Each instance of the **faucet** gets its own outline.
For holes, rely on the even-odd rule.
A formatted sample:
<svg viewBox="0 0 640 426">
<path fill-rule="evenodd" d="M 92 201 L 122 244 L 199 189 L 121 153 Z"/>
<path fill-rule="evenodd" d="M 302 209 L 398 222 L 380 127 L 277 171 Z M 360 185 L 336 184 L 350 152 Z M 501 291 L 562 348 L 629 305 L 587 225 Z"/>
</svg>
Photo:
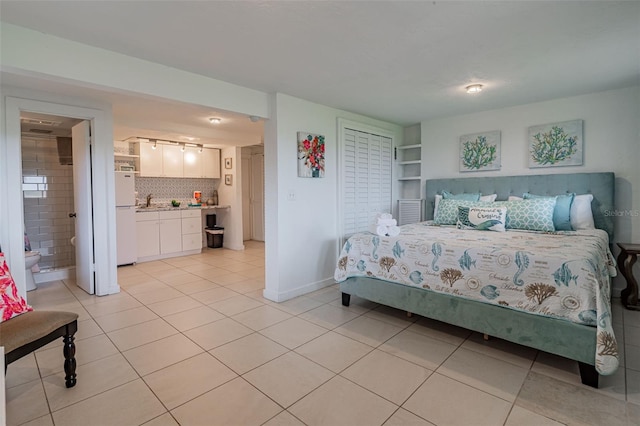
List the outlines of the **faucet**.
<svg viewBox="0 0 640 426">
<path fill-rule="evenodd" d="M 146 198 L 146 207 L 149 207 L 151 203 L 152 195 L 153 194 L 148 194 Z"/>
</svg>

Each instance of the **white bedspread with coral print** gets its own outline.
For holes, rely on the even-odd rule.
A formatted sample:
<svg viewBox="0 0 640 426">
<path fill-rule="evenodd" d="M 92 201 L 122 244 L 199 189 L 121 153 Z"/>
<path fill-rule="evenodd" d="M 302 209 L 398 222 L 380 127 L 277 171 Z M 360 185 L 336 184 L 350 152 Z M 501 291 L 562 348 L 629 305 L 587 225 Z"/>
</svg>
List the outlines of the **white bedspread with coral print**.
<svg viewBox="0 0 640 426">
<path fill-rule="evenodd" d="M 605 231 L 597 230 L 545 233 L 517 231 L 497 232 L 456 229 L 452 227 L 433 226 L 428 222 L 402 226 L 401 233 L 395 237 L 383 237 L 367 233 L 355 234 L 346 242 L 339 258 L 334 277 L 339 282 L 351 277 L 365 276 L 428 289 L 545 316 L 559 318 L 581 324 L 597 327 L 596 370 L 603 375 L 612 374 L 619 365 L 616 339 L 613 332 L 610 308 L 610 277 L 616 275 L 615 263 L 608 246 L 608 237 Z"/>
</svg>

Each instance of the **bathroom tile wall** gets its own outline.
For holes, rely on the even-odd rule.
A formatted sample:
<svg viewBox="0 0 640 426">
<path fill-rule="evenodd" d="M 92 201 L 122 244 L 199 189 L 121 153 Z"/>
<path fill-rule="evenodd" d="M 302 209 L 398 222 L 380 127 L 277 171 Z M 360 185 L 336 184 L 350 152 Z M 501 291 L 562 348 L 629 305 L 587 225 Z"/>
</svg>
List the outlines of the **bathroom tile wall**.
<svg viewBox="0 0 640 426">
<path fill-rule="evenodd" d="M 73 219 L 69 218 L 68 214 L 74 211 L 73 182 L 73 176 L 72 165 L 61 165 L 58 158 L 56 137 L 22 134 L 22 161 L 24 220 L 25 230 L 30 241 L 32 250 L 41 252 L 40 269 L 46 271 L 75 265 L 75 249 L 69 242 L 75 231 Z"/>
<path fill-rule="evenodd" d="M 174 199 L 187 204 L 193 197 L 193 191 L 202 191 L 202 203 L 212 196 L 213 190 L 218 188 L 221 179 L 189 178 L 171 178 L 149 177 L 136 177 L 135 182 L 135 189 L 138 193 L 139 202 L 142 204 L 146 202 L 146 198 L 148 194 L 152 194 L 152 203 L 168 203 Z"/>
</svg>

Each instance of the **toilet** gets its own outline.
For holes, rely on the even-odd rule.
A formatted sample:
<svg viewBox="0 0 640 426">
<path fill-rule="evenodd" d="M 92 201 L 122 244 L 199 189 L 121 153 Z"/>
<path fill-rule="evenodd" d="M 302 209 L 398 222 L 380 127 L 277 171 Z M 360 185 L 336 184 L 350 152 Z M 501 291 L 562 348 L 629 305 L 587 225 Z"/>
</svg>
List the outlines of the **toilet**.
<svg viewBox="0 0 640 426">
<path fill-rule="evenodd" d="M 38 251 L 25 251 L 25 257 L 26 279 L 26 290 L 29 291 L 35 290 L 37 288 L 35 282 L 32 270 L 32 267 L 36 265 L 40 260 L 41 256 Z"/>
</svg>

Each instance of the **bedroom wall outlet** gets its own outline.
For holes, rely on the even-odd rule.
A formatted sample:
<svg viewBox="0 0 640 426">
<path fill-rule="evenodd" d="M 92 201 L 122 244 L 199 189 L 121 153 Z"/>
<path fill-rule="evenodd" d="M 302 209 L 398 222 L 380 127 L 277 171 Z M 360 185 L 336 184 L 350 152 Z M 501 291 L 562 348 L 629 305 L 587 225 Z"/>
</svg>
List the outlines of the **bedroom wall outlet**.
<svg viewBox="0 0 640 426">
<path fill-rule="evenodd" d="M 288 195 L 287 197 L 288 201 L 296 201 L 297 198 L 296 195 L 295 191 L 291 190 L 289 190 Z"/>
</svg>

